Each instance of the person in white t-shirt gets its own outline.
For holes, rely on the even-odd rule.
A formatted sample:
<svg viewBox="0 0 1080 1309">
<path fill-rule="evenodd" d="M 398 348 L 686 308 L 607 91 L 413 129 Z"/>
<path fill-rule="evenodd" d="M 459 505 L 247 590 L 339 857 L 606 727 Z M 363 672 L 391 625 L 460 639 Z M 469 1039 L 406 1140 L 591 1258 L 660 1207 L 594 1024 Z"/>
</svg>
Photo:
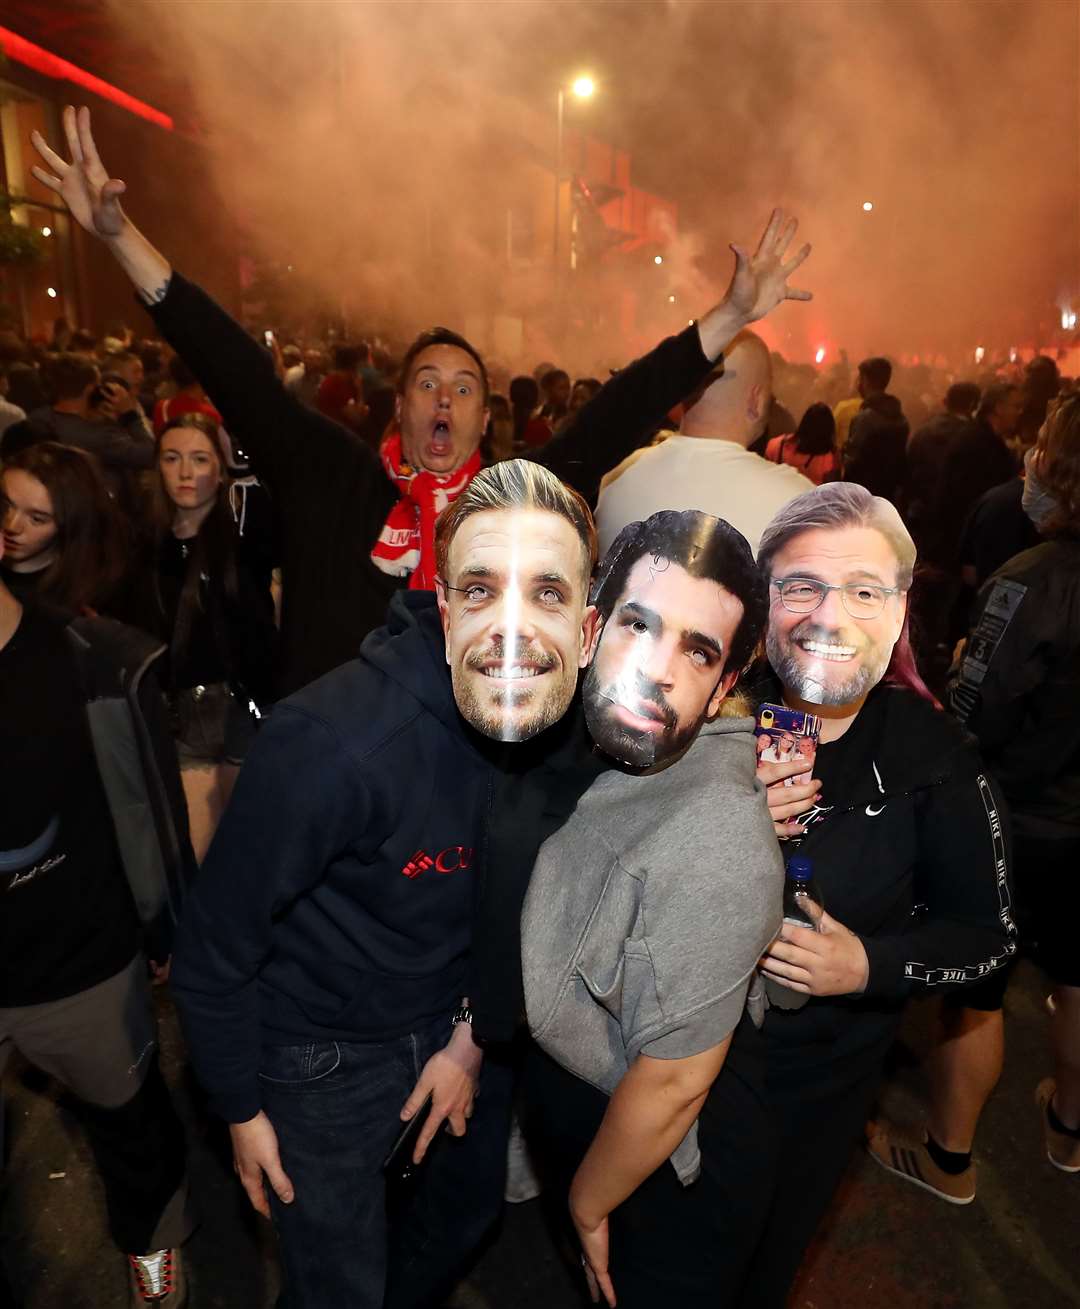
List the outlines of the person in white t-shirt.
<svg viewBox="0 0 1080 1309">
<path fill-rule="evenodd" d="M 738 334 L 703 387 L 689 398 L 679 433 L 667 433 L 660 444 L 634 453 L 604 479 L 596 514 L 601 551 L 605 551 L 626 523 L 644 520 L 661 509 L 697 509 L 728 521 L 746 537 L 755 551 L 762 530 L 780 508 L 813 484 L 790 466 L 773 464 L 747 449 L 764 432 L 771 399 L 771 366 L 767 345 L 750 330 Z"/>
</svg>

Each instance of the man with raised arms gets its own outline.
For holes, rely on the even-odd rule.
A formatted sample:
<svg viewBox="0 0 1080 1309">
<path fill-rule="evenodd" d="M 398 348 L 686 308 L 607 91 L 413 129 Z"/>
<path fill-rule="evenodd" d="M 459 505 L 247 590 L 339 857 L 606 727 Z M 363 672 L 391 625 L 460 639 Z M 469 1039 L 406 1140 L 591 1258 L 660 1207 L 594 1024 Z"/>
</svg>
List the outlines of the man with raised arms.
<svg viewBox="0 0 1080 1309">
<path fill-rule="evenodd" d="M 283 588 L 280 689 L 287 694 L 356 655 L 363 637 L 384 621 L 389 597 L 404 585 L 427 590 L 434 586 L 434 521 L 482 466 L 478 447 L 488 422 L 488 378 L 482 358 L 466 339 L 443 327 L 421 333 L 406 353 L 397 383 L 396 420 L 378 455 L 344 427 L 300 403 L 277 378 L 271 356 L 197 286 L 185 279 L 128 219 L 119 202 L 126 183 L 110 177 L 96 150 L 87 109 L 66 108 L 63 117 L 70 162 L 51 149 L 37 132 L 31 138 L 46 167 L 35 166 L 35 177 L 62 198 L 76 222 L 106 245 L 132 282 L 159 329 L 191 368 L 273 496 L 280 517 Z M 797 224 L 776 210 L 754 255 L 736 247 L 736 274 L 723 300 L 694 324 L 619 372 L 536 457 L 594 505 L 602 475 L 648 438 L 667 412 L 707 378 L 730 340 L 786 298 L 806 300 L 810 293 L 787 287 L 787 277 L 808 257 L 809 245 L 785 258 Z"/>
</svg>

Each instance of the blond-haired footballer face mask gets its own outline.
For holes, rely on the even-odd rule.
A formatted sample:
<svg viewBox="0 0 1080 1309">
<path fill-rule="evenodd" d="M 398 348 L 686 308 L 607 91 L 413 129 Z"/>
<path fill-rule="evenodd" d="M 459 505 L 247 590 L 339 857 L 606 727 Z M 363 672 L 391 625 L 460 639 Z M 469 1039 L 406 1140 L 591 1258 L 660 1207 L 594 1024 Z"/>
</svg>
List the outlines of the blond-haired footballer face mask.
<svg viewBox="0 0 1080 1309">
<path fill-rule="evenodd" d="M 581 539 L 564 517 L 544 509 L 488 509 L 465 518 L 451 542 L 439 594 L 454 695 L 460 712 L 471 725 L 486 736 L 506 742 L 527 741 L 560 719 L 571 703 L 580 669 L 587 665 L 597 627 L 595 610 L 587 606 L 587 580 L 583 573 Z"/>
</svg>

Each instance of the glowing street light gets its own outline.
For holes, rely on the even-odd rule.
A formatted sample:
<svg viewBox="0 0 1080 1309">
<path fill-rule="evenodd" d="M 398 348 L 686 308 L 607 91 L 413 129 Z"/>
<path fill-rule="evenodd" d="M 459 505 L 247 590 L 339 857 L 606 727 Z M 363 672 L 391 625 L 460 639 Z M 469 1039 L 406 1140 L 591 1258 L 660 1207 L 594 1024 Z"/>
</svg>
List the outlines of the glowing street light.
<svg viewBox="0 0 1080 1309">
<path fill-rule="evenodd" d="M 47 294 L 49 298 L 54 299 L 57 297 L 57 290 L 53 287 L 47 287 Z"/>
<path fill-rule="evenodd" d="M 865 201 L 862 205 L 863 211 L 868 213 L 873 211 L 874 207 L 873 202 L 869 201 Z"/>
<path fill-rule="evenodd" d="M 654 258 L 653 262 L 657 265 L 662 265 L 664 261 L 663 256 L 658 254 Z"/>
<path fill-rule="evenodd" d="M 50 237 L 52 233 L 52 229 L 48 226 L 41 227 L 41 235 L 46 238 Z"/>
<path fill-rule="evenodd" d="M 555 194 L 554 199 L 553 257 L 554 264 L 558 269 L 559 251 L 560 188 L 563 169 L 563 127 L 566 84 L 561 83 L 557 91 L 556 116 Z M 578 100 L 589 100 L 596 91 L 596 83 L 592 77 L 586 74 L 580 74 L 569 85 L 570 92 Z"/>
<path fill-rule="evenodd" d="M 1067 308 L 1062 310 L 1061 317 L 1061 325 L 1063 330 L 1070 331 L 1076 328 L 1078 319 L 1077 312 Z"/>
<path fill-rule="evenodd" d="M 974 354 L 975 364 L 981 364 L 985 357 L 985 348 L 979 345 L 975 350 Z"/>
<path fill-rule="evenodd" d="M 676 297 L 673 293 L 668 296 L 668 302 L 674 304 L 676 301 Z"/>
<path fill-rule="evenodd" d="M 824 362 L 826 355 L 826 349 L 824 345 L 819 346 L 815 354 L 815 362 L 819 365 Z"/>
</svg>

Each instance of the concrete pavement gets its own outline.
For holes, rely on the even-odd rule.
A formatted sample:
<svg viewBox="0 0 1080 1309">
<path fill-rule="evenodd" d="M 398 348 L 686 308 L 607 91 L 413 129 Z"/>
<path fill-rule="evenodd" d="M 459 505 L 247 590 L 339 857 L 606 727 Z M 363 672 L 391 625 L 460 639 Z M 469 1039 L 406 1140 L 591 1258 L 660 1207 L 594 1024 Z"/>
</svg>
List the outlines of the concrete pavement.
<svg viewBox="0 0 1080 1309">
<path fill-rule="evenodd" d="M 1007 1063 L 1001 1084 L 986 1113 L 976 1150 L 979 1173 L 977 1201 L 965 1208 L 951 1206 L 886 1173 L 863 1155 L 857 1159 L 800 1274 L 790 1309 L 1063 1309 L 1080 1305 L 1080 1175 L 1064 1175 L 1045 1161 L 1032 1095 L 1036 1083 L 1049 1069 L 1044 981 L 1034 968 L 1022 962 L 1007 999 Z M 4 1084 L 10 1149 L 0 1219 L 0 1252 L 22 1309 L 118 1309 L 126 1304 L 125 1268 L 106 1235 L 102 1194 L 86 1144 L 56 1088 L 25 1067 L 12 1069 Z M 191 1135 L 192 1177 L 204 1211 L 204 1224 L 188 1246 L 192 1286 L 191 1309 L 270 1309 L 278 1292 L 272 1233 L 250 1210 L 230 1170 L 226 1134 L 201 1112 L 191 1086 L 174 1014 L 161 1003 L 163 1065 Z M 575 1309 L 582 1304 L 577 1271 L 564 1260 L 548 1233 L 539 1201 L 508 1207 L 502 1229 L 454 1300 L 459 1309 Z M 884 1110 L 901 1122 L 918 1122 L 921 1084 L 917 1059 L 927 1040 L 927 1006 L 912 1005 L 882 1098 Z"/>
</svg>

